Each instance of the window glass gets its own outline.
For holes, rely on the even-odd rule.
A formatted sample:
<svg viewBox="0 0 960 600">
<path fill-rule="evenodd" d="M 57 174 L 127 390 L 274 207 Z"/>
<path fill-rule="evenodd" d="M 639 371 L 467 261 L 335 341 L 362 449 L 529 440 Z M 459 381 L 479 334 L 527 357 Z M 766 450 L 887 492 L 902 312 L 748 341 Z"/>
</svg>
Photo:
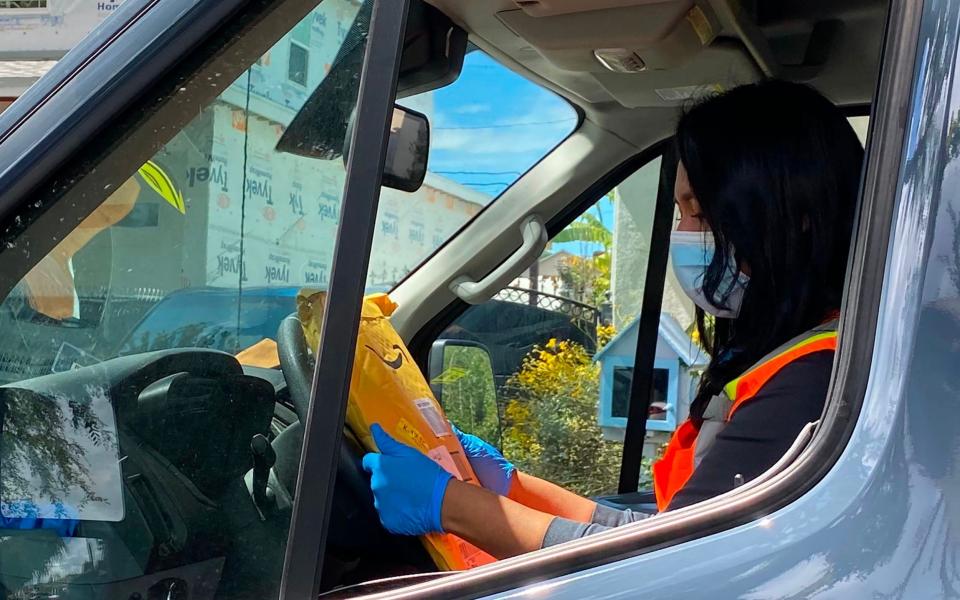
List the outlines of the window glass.
<svg viewBox="0 0 960 600">
<path fill-rule="evenodd" d="M 486 421 L 477 421 L 473 409 L 476 386 L 449 387 L 450 371 L 444 371 L 442 397 L 448 416 L 462 429 L 490 437 L 521 470 L 562 484 L 579 493 L 590 496 L 614 493 L 617 485 L 636 346 L 636 332 L 649 254 L 651 229 L 659 182 L 660 162 L 658 158 L 638 170 L 554 237 L 539 260 L 491 300 L 470 308 L 441 335 L 440 339 L 467 339 L 487 348 L 494 370 L 496 409 Z M 699 360 L 690 332 L 692 307 L 676 286 L 668 283 L 655 374 L 655 396 L 648 422 L 649 442 L 644 452 L 651 458 L 675 427 L 676 415 L 683 411 Z"/>
<path fill-rule="evenodd" d="M 307 48 L 297 43 L 291 43 L 289 49 L 289 54 L 288 77 L 290 81 L 299 85 L 305 86 L 307 82 L 308 62 L 309 52 Z"/>
<path fill-rule="evenodd" d="M 629 413 L 629 405 L 633 372 L 633 367 L 614 367 L 612 376 L 612 395 L 610 417 L 626 419 Z M 653 382 L 654 386 L 648 418 L 661 421 L 667 418 L 668 385 L 671 373 L 669 369 L 659 368 L 654 368 L 653 375 Z"/>
<path fill-rule="evenodd" d="M 222 92 L 135 172 L 115 165 L 129 158 L 113 154 L 52 205 L 21 232 L 4 240 L 7 250 L 32 261 L 23 267 L 5 260 L 3 280 L 20 280 L 0 305 L 0 432 L 0 597 L 274 597 L 278 589 L 300 451 L 300 426 L 273 417 L 290 397 L 277 366 L 276 334 L 281 320 L 296 310 L 296 292 L 304 285 L 325 289 L 338 224 L 345 174 L 340 148 L 356 98 L 372 2 L 324 0 L 270 49 L 261 48 L 247 70 L 222 58 L 200 79 L 187 80 L 181 93 L 214 86 Z M 330 150 L 326 156 L 306 156 L 277 149 L 307 100 L 326 110 L 316 145 Z M 71 220 L 78 225 L 63 238 L 53 237 L 51 224 Z M 31 241 L 43 239 L 54 249 L 38 257 L 31 252 Z M 86 183 L 96 175 L 122 182 L 93 188 Z M 134 140 L 157 135 L 152 128 L 124 134 Z M 325 563 L 339 569 L 341 555 L 331 551 Z M 10 274 L 16 268 L 30 269 L 21 279 Z M 354 542 L 365 533 L 353 528 Z"/>
<path fill-rule="evenodd" d="M 380 197 L 379 223 L 372 249 L 368 279 L 370 286 L 389 288 L 397 283 L 573 131 L 579 118 L 570 104 L 551 92 L 512 72 L 478 49 L 474 49 L 466 55 L 460 78 L 444 88 L 402 99 L 398 103 L 426 114 L 431 124 L 431 143 L 427 174 L 423 187 L 413 195 L 385 188 Z"/>
</svg>

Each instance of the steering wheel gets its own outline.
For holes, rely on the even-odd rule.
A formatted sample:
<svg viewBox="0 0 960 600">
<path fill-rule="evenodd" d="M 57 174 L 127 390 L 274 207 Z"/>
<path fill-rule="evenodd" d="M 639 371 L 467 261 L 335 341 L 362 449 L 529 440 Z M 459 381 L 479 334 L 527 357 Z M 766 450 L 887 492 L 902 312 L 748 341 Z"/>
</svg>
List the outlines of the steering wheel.
<svg viewBox="0 0 960 600">
<path fill-rule="evenodd" d="M 340 450 L 330 525 L 330 542 L 335 546 L 351 549 L 368 548 L 388 535 L 381 526 L 374 506 L 372 493 L 361 462 L 364 451 L 350 431 L 345 429 Z M 315 363 L 304 336 L 301 322 L 295 313 L 282 320 L 278 333 L 278 351 L 281 370 L 285 378 L 293 406 L 299 421 L 279 434 L 273 444 L 277 455 L 277 461 L 274 468 L 278 479 L 291 494 L 296 488 L 303 431 L 302 423 L 308 413 Z"/>
<path fill-rule="evenodd" d="M 352 576 L 358 580 L 437 571 L 434 563 L 416 538 L 390 535 L 382 526 L 375 508 L 367 476 L 362 467 L 363 449 L 351 431 L 345 427 L 342 438 L 330 519 L 329 542 L 324 567 L 323 581 L 331 582 L 341 579 L 342 573 L 352 571 Z M 307 344 L 299 318 L 294 314 L 285 318 L 279 327 L 277 339 L 281 370 L 285 377 L 295 413 L 302 422 L 308 413 L 315 363 Z M 291 494 L 296 488 L 303 433 L 301 422 L 297 422 L 279 434 L 272 444 L 278 457 L 274 469 L 278 479 Z M 329 558 L 336 558 L 340 564 L 336 564 Z"/>
</svg>

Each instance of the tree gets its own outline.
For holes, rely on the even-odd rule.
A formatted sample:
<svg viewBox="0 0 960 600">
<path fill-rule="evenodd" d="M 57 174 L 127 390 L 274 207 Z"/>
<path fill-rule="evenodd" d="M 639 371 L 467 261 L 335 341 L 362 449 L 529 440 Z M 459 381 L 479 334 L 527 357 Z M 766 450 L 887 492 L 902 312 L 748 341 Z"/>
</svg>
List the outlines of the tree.
<svg viewBox="0 0 960 600">
<path fill-rule="evenodd" d="M 598 216 L 585 212 L 582 216 L 568 226 L 553 239 L 551 243 L 560 243 L 579 242 L 601 247 L 603 249 L 585 257 L 575 256 L 568 259 L 561 271 L 560 276 L 572 299 L 597 306 L 603 303 L 610 288 L 611 276 L 613 235 Z"/>
<path fill-rule="evenodd" d="M 521 370 L 512 377 L 508 386 L 513 397 L 507 401 L 504 413 L 503 449 L 506 456 L 525 472 L 546 479 L 582 495 L 591 496 L 612 492 L 616 489 L 622 452 L 622 444 L 604 439 L 598 420 L 600 370 L 582 346 L 572 342 L 551 340 L 547 345 L 534 349 L 524 361 Z M 650 484 L 648 475 L 643 484 Z"/>
<path fill-rule="evenodd" d="M 0 439 L 0 487 L 3 491 L 6 504 L 4 512 L 17 517 L 37 517 L 38 503 L 48 503 L 55 508 L 58 518 L 68 518 L 67 511 L 75 514 L 87 504 L 108 502 L 98 494 L 87 457 L 87 448 L 101 448 L 116 449 L 116 436 L 95 413 L 88 397 L 66 400 L 64 408 L 59 399 L 53 400 L 24 389 L 10 388 L 2 399 L 3 435 Z M 63 503 L 69 495 L 79 504 L 67 507 Z M 87 438 L 86 442 L 77 441 L 83 437 Z"/>
</svg>

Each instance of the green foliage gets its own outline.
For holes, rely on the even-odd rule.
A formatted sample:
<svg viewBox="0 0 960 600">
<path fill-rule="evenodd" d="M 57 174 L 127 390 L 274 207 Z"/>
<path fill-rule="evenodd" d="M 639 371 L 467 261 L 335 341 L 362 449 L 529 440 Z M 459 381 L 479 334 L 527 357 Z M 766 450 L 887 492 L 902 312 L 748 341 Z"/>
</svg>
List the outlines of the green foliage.
<svg viewBox="0 0 960 600">
<path fill-rule="evenodd" d="M 606 301 L 606 294 L 610 290 L 611 270 L 610 253 L 599 253 L 589 258 L 573 256 L 567 258 L 560 272 L 560 278 L 563 284 L 565 295 L 578 302 L 598 306 Z"/>
<path fill-rule="evenodd" d="M 613 234 L 602 222 L 598 217 L 590 213 L 584 213 L 581 217 L 566 227 L 553 238 L 552 243 L 583 242 L 599 244 L 605 249 L 609 249 L 613 243 Z"/>
<path fill-rule="evenodd" d="M 580 242 L 598 245 L 604 248 L 589 257 L 571 256 L 566 262 L 561 271 L 560 275 L 569 296 L 574 300 L 598 306 L 606 300 L 606 294 L 610 290 L 613 235 L 598 216 L 589 213 L 585 213 L 555 236 L 551 243 L 559 243 Z"/>
<path fill-rule="evenodd" d="M 492 368 L 488 354 L 480 348 L 460 346 L 448 346 L 444 353 L 444 371 L 432 381 L 443 385 L 442 404 L 447 417 L 460 429 L 496 444 L 500 442 L 500 432 L 497 403 Z"/>
<path fill-rule="evenodd" d="M 509 386 L 513 397 L 505 404 L 503 446 L 504 454 L 523 471 L 553 482 L 582 495 L 589 496 L 612 493 L 616 489 L 622 452 L 622 444 L 605 440 L 597 421 L 599 398 L 599 367 L 581 346 L 572 342 L 551 340 L 545 347 L 537 347 L 526 358 L 520 371 L 511 380 Z M 648 475 L 641 485 L 650 485 Z"/>
<path fill-rule="evenodd" d="M 0 487 L 3 491 L 5 501 L 11 502 L 7 509 L 29 516 L 36 510 L 32 503 L 39 500 L 59 507 L 68 494 L 80 498 L 79 506 L 69 507 L 75 511 L 90 503 L 106 502 L 97 493 L 86 455 L 85 445 L 71 439 L 70 432 L 82 432 L 92 446 L 116 448 L 116 438 L 91 408 L 88 401 L 80 399 L 68 399 L 66 412 L 59 402 L 49 400 L 27 390 L 10 389 L 3 400 L 3 435 L 0 439 Z M 37 498 L 31 497 L 30 489 L 34 489 L 43 497 Z"/>
<path fill-rule="evenodd" d="M 433 381 L 443 384 L 442 400 L 447 417 L 460 428 L 502 447 L 504 454 L 524 472 L 553 482 L 584 496 L 607 494 L 616 491 L 623 444 L 604 439 L 598 421 L 600 369 L 583 347 L 573 342 L 552 340 L 545 346 L 536 348 L 525 358 L 521 370 L 509 380 L 502 410 L 502 423 L 498 416 L 498 404 L 488 355 L 480 349 L 465 347 L 447 347 L 444 358 L 444 372 Z M 648 488 L 651 484 L 649 462 L 645 459 L 640 488 Z M 601 332 L 601 340 L 609 339 L 613 331 Z"/>
</svg>

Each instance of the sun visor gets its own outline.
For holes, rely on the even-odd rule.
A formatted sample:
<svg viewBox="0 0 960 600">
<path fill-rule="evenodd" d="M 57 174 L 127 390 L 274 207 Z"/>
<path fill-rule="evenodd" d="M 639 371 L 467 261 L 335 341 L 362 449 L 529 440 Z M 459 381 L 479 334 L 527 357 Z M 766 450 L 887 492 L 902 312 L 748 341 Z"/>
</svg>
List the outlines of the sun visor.
<svg viewBox="0 0 960 600">
<path fill-rule="evenodd" d="M 615 8 L 632 7 L 640 5 L 661 4 L 668 0 L 514 0 L 514 4 L 529 15 L 535 17 L 539 17 L 586 12 L 596 10 Z"/>
</svg>

